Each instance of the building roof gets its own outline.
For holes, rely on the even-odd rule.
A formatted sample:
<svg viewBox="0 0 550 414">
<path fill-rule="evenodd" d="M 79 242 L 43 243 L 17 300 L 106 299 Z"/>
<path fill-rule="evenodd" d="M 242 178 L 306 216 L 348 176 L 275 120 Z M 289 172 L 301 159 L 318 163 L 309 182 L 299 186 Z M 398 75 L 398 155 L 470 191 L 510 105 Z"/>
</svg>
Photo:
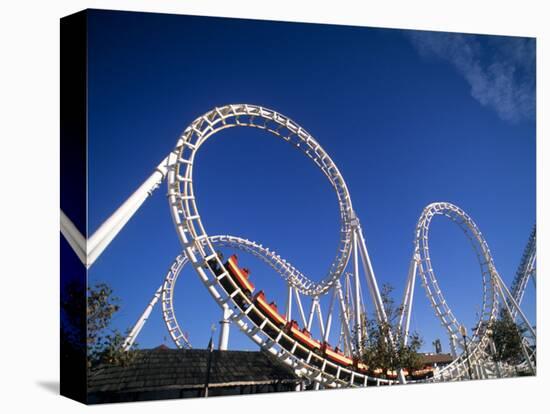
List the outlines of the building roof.
<svg viewBox="0 0 550 414">
<path fill-rule="evenodd" d="M 88 378 L 88 393 L 109 392 L 136 392 L 166 389 L 181 389 L 200 388 L 205 385 L 207 366 L 209 351 L 201 349 L 170 349 L 166 347 L 160 347 L 149 350 L 137 350 L 135 359 L 126 366 L 101 365 L 92 370 Z M 213 350 L 209 386 L 210 388 L 218 387 L 260 384 L 291 383 L 297 383 L 299 379 L 291 368 L 281 363 L 268 353 L 261 351 L 223 351 Z"/>
<path fill-rule="evenodd" d="M 425 365 L 433 364 L 438 363 L 436 364 L 448 363 L 452 362 L 455 358 L 450 354 L 446 354 L 441 353 L 443 354 L 422 354 L 421 357 L 422 363 L 427 364 Z"/>
</svg>

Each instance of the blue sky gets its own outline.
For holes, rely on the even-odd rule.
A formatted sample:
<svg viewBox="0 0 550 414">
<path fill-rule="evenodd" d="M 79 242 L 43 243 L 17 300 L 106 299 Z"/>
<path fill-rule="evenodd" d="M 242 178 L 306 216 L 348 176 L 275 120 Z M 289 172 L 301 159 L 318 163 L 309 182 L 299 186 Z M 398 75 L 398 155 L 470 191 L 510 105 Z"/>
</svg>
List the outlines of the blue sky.
<svg viewBox="0 0 550 414">
<path fill-rule="evenodd" d="M 450 201 L 460 206 L 477 222 L 488 242 L 501 276 L 510 285 L 535 219 L 534 39 L 242 20 L 133 13 L 91 11 L 89 23 L 89 155 L 89 205 L 88 228 L 90 234 L 129 196 L 173 147 L 180 133 L 194 119 L 215 106 L 231 103 L 252 103 L 272 108 L 294 119 L 315 137 L 336 162 L 345 179 L 364 230 L 378 283 L 392 283 L 396 299 L 400 301 L 412 250 L 413 231 L 423 207 L 433 201 Z M 222 132 L 204 145 L 197 157 L 194 182 L 202 218 L 209 234 L 231 234 L 252 239 L 272 248 L 316 281 L 322 279 L 335 253 L 339 229 L 336 199 L 327 180 L 303 155 L 281 141 L 258 130 L 236 129 Z M 122 300 L 122 309 L 112 323 L 122 331 L 130 327 L 141 314 L 180 248 L 168 208 L 164 186 L 151 197 L 89 271 L 89 283 L 107 281 Z M 432 258 L 444 292 L 458 319 L 471 326 L 481 297 L 481 280 L 474 254 L 459 229 L 442 219 L 434 221 L 431 234 Z M 212 323 L 220 319 L 220 311 L 191 269 L 185 269 L 178 281 L 175 304 L 180 322 L 195 347 L 206 347 Z M 418 282 L 412 326 L 424 336 L 426 350 L 432 350 L 431 342 L 439 337 L 448 350 L 447 340 Z M 240 262 L 251 268 L 254 283 L 282 305 L 284 286 L 268 267 L 242 254 Z M 158 307 L 137 340 L 142 347 L 171 344 Z M 235 329 L 231 330 L 230 349 L 255 349 L 255 345 Z M 534 321 L 534 288 L 528 285 L 524 308 Z"/>
</svg>

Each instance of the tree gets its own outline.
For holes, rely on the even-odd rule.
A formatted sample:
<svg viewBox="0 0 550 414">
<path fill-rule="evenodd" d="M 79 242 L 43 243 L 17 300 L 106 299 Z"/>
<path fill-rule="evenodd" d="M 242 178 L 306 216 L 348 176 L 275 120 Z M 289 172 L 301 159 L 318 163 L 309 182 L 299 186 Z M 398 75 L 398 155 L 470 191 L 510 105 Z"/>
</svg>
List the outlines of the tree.
<svg viewBox="0 0 550 414">
<path fill-rule="evenodd" d="M 525 358 L 522 345 L 523 337 L 526 332 L 526 328 L 515 323 L 507 311 L 502 311 L 497 319 L 494 320 L 489 326 L 491 333 L 491 337 L 495 345 L 492 357 L 495 362 L 503 362 L 512 365 L 519 365 Z"/>
<path fill-rule="evenodd" d="M 92 287 L 88 287 L 87 294 L 87 306 L 86 310 L 87 318 L 87 336 L 86 341 L 87 345 L 88 367 L 91 368 L 101 363 L 106 363 L 116 365 L 126 365 L 133 360 L 135 356 L 135 352 L 131 351 L 124 351 L 122 346 L 124 342 L 125 336 L 116 329 L 108 329 L 113 316 L 120 308 L 120 299 L 113 294 L 112 288 L 105 283 L 98 283 Z"/>
<path fill-rule="evenodd" d="M 391 294 L 393 286 L 386 284 L 382 286 L 381 297 L 387 318 L 387 322 L 381 322 L 374 318 L 365 318 L 362 324 L 365 334 L 362 340 L 359 358 L 367 365 L 370 375 L 381 375 L 386 376 L 387 371 L 396 371 L 400 368 L 406 369 L 409 373 L 422 368 L 421 359 L 418 351 L 422 345 L 423 341 L 419 334 L 415 332 L 408 334 L 406 345 L 404 341 L 405 337 L 398 328 L 398 323 L 402 310 L 402 306 L 396 306 Z M 388 340 L 391 336 L 393 341 Z"/>
</svg>

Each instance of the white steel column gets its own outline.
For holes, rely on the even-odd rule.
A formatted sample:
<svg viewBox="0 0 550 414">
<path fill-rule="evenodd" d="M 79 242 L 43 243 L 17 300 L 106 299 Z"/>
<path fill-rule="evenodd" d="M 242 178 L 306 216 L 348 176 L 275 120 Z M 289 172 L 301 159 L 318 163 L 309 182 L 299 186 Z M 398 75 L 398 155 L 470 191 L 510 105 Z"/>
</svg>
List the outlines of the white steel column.
<svg viewBox="0 0 550 414">
<path fill-rule="evenodd" d="M 292 292 L 293 288 L 291 284 L 289 282 L 287 292 L 287 298 L 286 317 L 287 321 L 290 321 L 292 318 Z"/>
<path fill-rule="evenodd" d="M 409 267 L 409 272 L 403 302 L 403 306 L 402 313 L 400 317 L 398 329 L 402 337 L 403 343 L 406 345 L 408 341 L 408 335 L 410 327 L 410 322 L 412 311 L 412 307 L 413 301 L 417 267 L 418 263 L 417 258 L 418 260 L 417 254 L 414 254 Z M 403 320 L 405 324 L 403 329 Z"/>
<path fill-rule="evenodd" d="M 327 318 L 325 326 L 326 326 L 325 334 L 323 340 L 328 343 L 332 321 L 332 316 L 335 297 L 337 292 L 336 288 L 334 288 L 331 296 Z"/>
<path fill-rule="evenodd" d="M 154 307 L 158 301 L 161 295 L 163 284 L 157 290 L 149 303 L 146 307 L 143 313 L 138 320 L 126 338 L 122 346 L 123 350 L 127 351 L 131 348 L 135 341 L 139 333 L 143 327 L 150 315 Z"/>
<path fill-rule="evenodd" d="M 86 240 L 74 224 L 62 210 L 60 210 L 60 229 L 62 234 L 65 238 L 82 263 L 86 265 Z"/>
<path fill-rule="evenodd" d="M 317 301 L 318 298 L 316 297 L 315 296 L 312 300 L 311 307 L 306 328 L 309 331 L 311 331 L 312 321 L 313 323 L 313 318 Z"/>
<path fill-rule="evenodd" d="M 360 293 L 359 264 L 358 249 L 357 232 L 355 230 L 352 234 L 353 246 L 353 262 L 354 268 L 355 290 L 355 316 L 354 314 L 355 319 L 356 339 L 356 343 L 357 349 L 361 349 L 362 338 L 361 315 L 360 302 L 361 304 Z"/>
<path fill-rule="evenodd" d="M 359 243 L 359 249 L 365 271 L 365 276 L 367 280 L 373 303 L 374 303 L 378 320 L 385 322 L 387 321 L 387 317 L 382 300 L 375 277 L 371 262 L 368 253 L 365 240 L 362 233 L 360 225 L 355 229 L 355 233 L 359 236 L 360 245 Z"/>
<path fill-rule="evenodd" d="M 145 201 L 162 182 L 165 178 L 168 171 L 169 166 L 174 164 L 175 160 L 175 155 L 171 152 L 156 168 L 146 181 L 100 226 L 88 240 L 87 268 L 89 268 L 95 261 Z"/>
<path fill-rule="evenodd" d="M 302 304 L 299 294 L 298 290 L 294 287 L 293 289 L 296 300 L 296 301 L 301 319 L 304 326 L 307 324 L 305 315 Z"/>
<path fill-rule="evenodd" d="M 219 350 L 227 350 L 228 348 L 229 337 L 230 325 L 230 320 L 229 320 L 231 313 L 229 308 L 225 303 L 223 306 L 223 314 L 222 319 L 220 322 L 221 327 L 220 331 L 219 340 Z"/>
<path fill-rule="evenodd" d="M 325 330 L 323 318 L 321 309 L 320 300 L 318 297 L 316 304 L 316 312 L 318 319 L 320 330 L 321 336 L 324 337 L 325 335 Z"/>
</svg>

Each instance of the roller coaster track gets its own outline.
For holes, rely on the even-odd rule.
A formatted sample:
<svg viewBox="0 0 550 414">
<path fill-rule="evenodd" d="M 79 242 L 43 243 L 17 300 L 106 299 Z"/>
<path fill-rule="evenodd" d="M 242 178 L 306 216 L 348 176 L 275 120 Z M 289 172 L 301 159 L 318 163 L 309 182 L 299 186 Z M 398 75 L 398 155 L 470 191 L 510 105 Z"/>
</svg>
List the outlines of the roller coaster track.
<svg viewBox="0 0 550 414">
<path fill-rule="evenodd" d="M 477 225 L 468 214 L 457 206 L 447 202 L 436 202 L 425 207 L 417 223 L 414 242 L 414 249 L 404 296 L 403 309 L 400 325 L 403 330 L 403 338 L 407 339 L 412 309 L 412 294 L 417 273 L 420 277 L 430 303 L 442 325 L 447 331 L 453 348 L 460 344 L 464 350 L 469 350 L 463 353 L 452 363 L 434 375 L 434 380 L 447 380 L 464 378 L 473 365 L 478 370 L 477 376 L 481 378 L 494 376 L 493 364 L 489 363 L 491 342 L 490 332 L 487 328 L 497 317 L 500 303 L 511 314 L 515 315 L 519 313 L 530 333 L 535 337 L 534 330 L 521 310 L 517 301 L 513 295 L 507 288 L 497 271 L 488 245 Z M 464 335 L 464 329 L 451 310 L 441 290 L 431 261 L 429 243 L 429 231 L 432 221 L 435 216 L 446 217 L 458 226 L 467 237 L 474 250 L 480 268 L 482 283 L 482 303 L 478 321 L 472 335 L 466 344 L 460 343 L 459 338 Z M 489 375 L 481 371 L 490 371 Z"/>
<path fill-rule="evenodd" d="M 232 308 L 231 322 L 238 325 L 246 335 L 263 349 L 274 355 L 293 368 L 302 375 L 327 387 L 350 385 L 357 386 L 364 386 L 368 384 L 391 384 L 396 381 L 368 376 L 340 366 L 321 356 L 302 345 L 282 329 L 271 322 L 256 305 L 253 301 L 248 300 L 247 310 L 242 310 L 236 305 Z M 189 263 L 187 255 L 181 253 L 175 259 L 165 277 L 164 282 L 157 291 L 153 300 L 148 309 L 155 305 L 156 301 L 161 297 L 163 317 L 167 328 L 176 346 L 189 349 L 191 345 L 177 322 L 174 306 L 174 293 L 176 282 L 184 266 Z M 279 273 L 294 271 L 298 273 L 293 267 L 282 259 L 274 252 L 255 242 L 237 237 L 224 235 L 209 236 L 211 244 L 217 248 L 226 247 L 237 249 L 250 254 L 262 260 Z M 129 336 L 125 346 L 128 350 L 137 336 L 139 330 Z M 337 291 L 341 293 L 339 280 L 335 282 Z M 228 297 L 220 303 L 221 307 L 227 303 Z M 252 313 L 255 317 L 251 318 Z"/>
<path fill-rule="evenodd" d="M 224 310 L 224 317 L 262 348 L 293 368 L 298 374 L 324 387 L 363 386 L 370 384 L 392 384 L 396 381 L 369 376 L 350 365 L 337 364 L 324 354 L 306 346 L 291 335 L 287 329 L 274 323 L 233 278 L 218 254 L 219 247 L 241 250 L 262 260 L 279 274 L 288 287 L 286 319 L 291 321 L 293 297 L 303 326 L 310 331 L 315 316 L 318 321 L 323 341 L 328 342 L 334 318 L 340 322 L 340 345 L 349 358 L 357 354 L 363 335 L 360 322 L 365 310 L 362 291 L 368 291 L 376 318 L 383 323 L 387 318 L 359 220 L 353 209 L 349 191 L 340 172 L 331 158 L 307 131 L 289 118 L 273 110 L 250 104 L 235 104 L 215 108 L 194 120 L 183 132 L 175 147 L 150 176 L 89 239 L 87 244 L 62 211 L 62 233 L 86 266 L 90 266 L 151 194 L 166 179 L 168 188 L 167 196 L 173 221 L 182 247 L 182 253 L 175 258 L 163 281 L 125 341 L 125 350 L 130 348 L 149 317 L 154 306 L 161 299 L 164 322 L 176 346 L 185 348 L 192 346 L 177 320 L 174 305 L 174 288 L 180 272 L 186 264 L 190 264 L 214 300 Z M 235 127 L 257 128 L 278 137 L 299 150 L 317 166 L 329 181 L 337 196 L 341 229 L 337 252 L 324 278 L 319 283 L 309 278 L 272 250 L 257 243 L 240 237 L 225 235 L 210 236 L 207 232 L 197 205 L 193 183 L 193 169 L 197 152 L 206 141 L 225 129 Z M 418 274 L 437 317 L 457 345 L 461 326 L 448 305 L 439 286 L 431 261 L 429 247 L 429 227 L 434 216 L 444 216 L 456 223 L 470 240 L 479 262 L 483 285 L 482 311 L 474 333 L 454 362 L 435 374 L 433 381 L 463 379 L 473 363 L 481 377 L 491 377 L 491 368 L 487 362 L 490 337 L 484 326 L 495 319 L 499 303 L 515 316 L 519 315 L 534 336 L 534 332 L 519 306 L 527 279 L 534 271 L 535 243 L 533 234 L 527 247 L 511 293 L 503 283 L 496 269 L 487 244 L 477 226 L 465 212 L 451 203 L 431 203 L 424 209 L 416 226 L 414 248 L 407 279 L 399 328 L 406 340 L 409 329 L 415 281 Z M 320 303 L 325 294 L 330 300 L 329 308 L 324 317 Z M 311 301 L 308 317 L 304 308 L 304 297 Z M 364 276 L 367 288 L 362 287 L 360 275 Z M 341 279 L 345 273 L 346 284 L 342 286 Z"/>
<path fill-rule="evenodd" d="M 519 266 L 511 288 L 512 295 L 517 303 L 521 305 L 527 284 L 530 277 L 535 284 L 536 282 L 536 226 L 534 226 L 525 249 Z M 514 317 L 517 313 L 514 309 L 512 312 Z"/>
</svg>

